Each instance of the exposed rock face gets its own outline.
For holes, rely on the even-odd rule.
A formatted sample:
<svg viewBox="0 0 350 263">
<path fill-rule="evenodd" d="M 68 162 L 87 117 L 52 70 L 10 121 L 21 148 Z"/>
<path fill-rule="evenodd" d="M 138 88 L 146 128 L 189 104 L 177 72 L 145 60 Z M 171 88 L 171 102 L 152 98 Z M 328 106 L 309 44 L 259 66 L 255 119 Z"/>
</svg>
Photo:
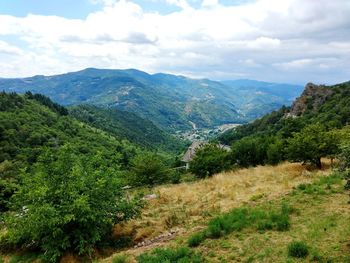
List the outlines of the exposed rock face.
<svg viewBox="0 0 350 263">
<path fill-rule="evenodd" d="M 311 110 L 311 111 L 315 110 L 326 101 L 331 94 L 333 94 L 333 90 L 330 88 L 323 85 L 316 85 L 312 83 L 308 83 L 300 97 L 297 98 L 293 104 L 290 111 L 287 115 L 287 117 L 294 117 L 302 115 L 306 110 Z"/>
</svg>

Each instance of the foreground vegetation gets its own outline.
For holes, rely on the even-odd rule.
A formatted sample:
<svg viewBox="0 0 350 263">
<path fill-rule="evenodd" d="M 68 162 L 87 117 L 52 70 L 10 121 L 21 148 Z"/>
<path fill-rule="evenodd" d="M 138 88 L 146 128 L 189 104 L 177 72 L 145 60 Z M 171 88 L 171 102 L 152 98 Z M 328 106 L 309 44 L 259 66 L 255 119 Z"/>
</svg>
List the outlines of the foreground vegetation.
<svg viewBox="0 0 350 263">
<path fill-rule="evenodd" d="M 258 198 L 254 197 L 244 205 L 222 214 L 220 213 L 216 216 L 210 216 L 200 231 L 195 231 L 191 235 L 191 229 L 168 244 L 166 250 L 160 249 L 138 256 L 141 250 L 131 250 L 123 253 L 126 262 L 134 262 L 133 257 L 138 262 L 143 262 L 140 258 L 152 256 L 152 260 L 146 262 L 164 262 L 164 255 L 171 254 L 170 262 L 198 262 L 186 255 L 182 261 L 183 251 L 188 255 L 195 253 L 200 255 L 202 262 L 348 262 L 350 258 L 350 253 L 348 249 L 350 232 L 349 219 L 349 200 L 348 193 L 344 188 L 344 174 L 336 172 L 328 176 L 316 176 L 308 183 L 301 183 L 286 195 L 282 194 L 272 198 L 265 196 Z M 110 262 L 108 259 L 102 262 Z M 172 258 L 181 259 L 177 261 Z"/>
<path fill-rule="evenodd" d="M 1 249 L 10 251 L 18 249 L 33 250 L 41 253 L 44 260 L 55 262 L 67 251 L 82 255 L 90 255 L 95 248 L 103 246 L 113 246 L 119 241 L 111 238 L 112 228 L 115 224 L 133 218 L 139 214 L 142 203 L 139 197 L 130 198 L 122 187 L 129 185 L 148 184 L 153 185 L 170 181 L 168 171 L 173 161 L 153 152 L 143 149 L 128 141 L 119 139 L 110 134 L 81 122 L 70 115 L 67 109 L 53 102 L 47 97 L 29 92 L 24 95 L 0 92 L 0 212 L 2 234 L 0 241 Z M 155 180 L 141 181 L 146 178 L 141 176 L 140 169 L 147 167 L 149 173 L 157 172 Z"/>
<path fill-rule="evenodd" d="M 348 125 L 350 121 L 350 82 L 329 87 L 309 85 L 301 97 L 297 99 L 292 107 L 284 107 L 253 122 L 236 128 L 226 132 L 218 138 L 218 141 L 232 147 L 230 153 L 220 148 L 215 141 L 213 145 L 206 146 L 198 152 L 191 165 L 191 171 L 199 177 L 209 176 L 216 172 L 222 171 L 236 167 L 245 167 L 269 164 L 277 164 L 284 161 L 301 162 L 321 168 L 321 157 L 327 157 L 333 159 L 340 154 L 344 145 L 350 144 L 350 132 Z"/>
</svg>

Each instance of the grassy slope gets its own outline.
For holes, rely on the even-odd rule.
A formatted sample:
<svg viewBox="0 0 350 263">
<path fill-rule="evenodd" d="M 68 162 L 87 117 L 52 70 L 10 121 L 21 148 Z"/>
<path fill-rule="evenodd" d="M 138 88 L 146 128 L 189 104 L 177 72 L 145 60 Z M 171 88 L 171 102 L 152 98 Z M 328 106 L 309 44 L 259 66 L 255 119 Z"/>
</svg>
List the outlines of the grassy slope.
<svg viewBox="0 0 350 263">
<path fill-rule="evenodd" d="M 349 243 L 350 229 L 349 222 L 350 216 L 348 200 L 348 194 L 343 188 L 343 184 L 341 180 L 328 181 L 323 179 L 319 180 L 329 173 L 329 169 L 322 171 L 308 171 L 304 165 L 285 163 L 274 167 L 266 166 L 239 170 L 235 172 L 217 175 L 213 178 L 193 183 L 159 187 L 155 190 L 159 195 L 159 199 L 150 201 L 143 214 L 143 218 L 130 223 L 123 228 L 128 232 L 136 232 L 135 238 L 141 240 L 156 236 L 170 228 L 178 229 L 178 235 L 175 240 L 168 242 L 160 242 L 144 247 L 131 249 L 121 253 L 129 255 L 130 262 L 135 262 L 135 256 L 157 247 L 168 247 L 187 246 L 187 240 L 190 235 L 204 228 L 209 220 L 215 216 L 234 208 L 244 206 L 261 208 L 267 211 L 279 209 L 283 201 L 287 203 L 296 210 L 291 214 L 291 229 L 286 232 L 269 231 L 261 232 L 249 227 L 239 232 L 235 232 L 219 239 L 208 239 L 195 250 L 203 255 L 210 262 L 308 262 L 312 259 L 318 258 L 318 262 L 326 262 L 330 260 L 334 262 L 350 262 Z M 297 261 L 287 257 L 287 245 L 294 240 L 301 240 L 307 243 L 310 249 L 310 255 L 307 259 Z M 304 190 L 292 190 L 298 185 L 305 184 L 317 182 L 315 187 Z M 112 262 L 113 256 L 100 261 L 105 262 Z"/>
<path fill-rule="evenodd" d="M 306 167 L 299 164 L 284 163 L 277 166 L 261 166 L 217 175 L 212 178 L 195 182 L 169 186 L 159 186 L 153 191 L 160 195 L 158 199 L 150 200 L 144 210 L 142 218 L 130 222 L 126 225 L 114 227 L 117 235 L 134 233 L 134 239 L 145 240 L 163 233 L 169 228 L 179 230 L 175 239 L 157 242 L 145 247 L 128 249 L 109 256 L 100 257 L 97 262 L 111 262 L 119 256 L 126 255 L 128 259 L 124 262 L 135 262 L 136 256 L 158 247 L 170 247 L 187 246 L 188 237 L 192 234 L 204 229 L 211 219 L 236 207 L 254 207 L 267 211 L 278 210 L 283 202 L 289 204 L 294 210 L 291 215 L 291 225 L 290 230 L 283 232 L 270 230 L 259 232 L 253 227 L 248 227 L 239 232 L 235 232 L 217 239 L 206 239 L 199 247 L 192 249 L 202 254 L 208 262 L 312 262 L 350 262 L 349 240 L 350 234 L 350 224 L 349 199 L 348 192 L 343 189 L 344 182 L 338 178 L 330 179 L 326 177 L 330 172 L 329 167 L 322 171 L 311 171 Z M 309 247 L 310 255 L 305 259 L 296 260 L 287 256 L 287 247 L 290 242 L 296 240 L 303 240 Z M 71 254 L 61 261 L 65 263 L 77 262 Z M 26 256 L 13 255 L 12 259 L 28 257 Z M 304 190 L 297 186 L 304 184 Z M 6 257 L 6 262 L 10 262 L 10 257 Z"/>
</svg>

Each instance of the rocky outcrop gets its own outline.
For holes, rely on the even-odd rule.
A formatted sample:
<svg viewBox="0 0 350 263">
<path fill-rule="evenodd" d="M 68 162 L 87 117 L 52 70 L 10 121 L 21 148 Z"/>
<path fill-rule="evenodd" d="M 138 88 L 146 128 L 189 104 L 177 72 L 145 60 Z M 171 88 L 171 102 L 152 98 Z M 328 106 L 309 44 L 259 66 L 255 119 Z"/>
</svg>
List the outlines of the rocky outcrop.
<svg viewBox="0 0 350 263">
<path fill-rule="evenodd" d="M 300 97 L 297 98 L 292 105 L 290 110 L 288 114 L 285 116 L 290 117 L 296 117 L 301 115 L 306 111 L 311 111 L 315 110 L 321 105 L 332 95 L 334 91 L 330 88 L 326 86 L 322 85 L 316 85 L 312 83 L 308 83 Z"/>
</svg>

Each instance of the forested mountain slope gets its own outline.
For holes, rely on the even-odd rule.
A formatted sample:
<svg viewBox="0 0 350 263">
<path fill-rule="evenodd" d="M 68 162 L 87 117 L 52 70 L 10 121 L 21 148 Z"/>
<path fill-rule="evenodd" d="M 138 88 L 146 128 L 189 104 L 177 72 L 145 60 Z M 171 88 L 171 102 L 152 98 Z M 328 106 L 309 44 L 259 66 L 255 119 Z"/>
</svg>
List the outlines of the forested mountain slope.
<svg viewBox="0 0 350 263">
<path fill-rule="evenodd" d="M 297 132 L 307 125 L 314 123 L 321 123 L 328 129 L 340 128 L 350 123 L 350 81 L 332 86 L 318 86 L 311 83 L 307 84 L 304 91 L 301 96 L 297 98 L 291 107 L 283 107 L 278 110 L 264 116 L 248 124 L 240 126 L 227 132 L 220 136 L 219 140 L 226 143 L 231 143 L 244 137 L 254 135 L 274 135 L 278 134 L 284 137 L 290 136 L 292 132 Z"/>
<path fill-rule="evenodd" d="M 80 105 L 72 107 L 69 110 L 71 115 L 77 119 L 92 126 L 110 133 L 121 139 L 126 139 L 135 144 L 147 149 L 159 150 L 175 152 L 178 152 L 183 150 L 185 146 L 185 142 L 161 130 L 150 121 L 139 117 L 133 113 L 121 111 L 114 108 L 102 108 L 87 104 L 85 105 Z"/>
<path fill-rule="evenodd" d="M 48 96 L 56 102 L 65 105 L 92 104 L 100 106 L 116 108 L 120 110 L 135 113 L 143 118 L 150 120 L 157 126 L 170 131 L 192 129 L 192 121 L 198 128 L 215 126 L 228 123 L 242 123 L 250 121 L 284 105 L 289 105 L 294 98 L 300 93 L 302 88 L 298 86 L 249 81 L 223 83 L 206 79 L 194 79 L 162 73 L 152 75 L 136 70 L 106 70 L 90 68 L 81 71 L 53 76 L 40 76 L 18 79 L 0 79 L 0 90 L 13 91 L 23 93 L 28 90 Z"/>
<path fill-rule="evenodd" d="M 116 139 L 115 137 L 100 130 L 83 123 L 68 115 L 68 111 L 60 105 L 54 103 L 44 96 L 28 94 L 24 95 L 20 95 L 13 93 L 9 94 L 2 92 L 0 94 L 0 172 L 1 178 L 0 182 L 1 194 L 1 199 L 0 210 L 6 209 L 6 201 L 12 194 L 20 180 L 19 175 L 23 169 L 30 171 L 33 165 L 37 162 L 39 157 L 48 150 L 52 151 L 53 156 L 56 151 L 64 145 L 68 145 L 75 152 L 77 156 L 83 156 L 87 158 L 101 154 L 107 164 L 119 165 L 121 170 L 125 170 L 129 166 L 130 160 L 137 152 L 139 149 L 129 142 Z"/>
</svg>

